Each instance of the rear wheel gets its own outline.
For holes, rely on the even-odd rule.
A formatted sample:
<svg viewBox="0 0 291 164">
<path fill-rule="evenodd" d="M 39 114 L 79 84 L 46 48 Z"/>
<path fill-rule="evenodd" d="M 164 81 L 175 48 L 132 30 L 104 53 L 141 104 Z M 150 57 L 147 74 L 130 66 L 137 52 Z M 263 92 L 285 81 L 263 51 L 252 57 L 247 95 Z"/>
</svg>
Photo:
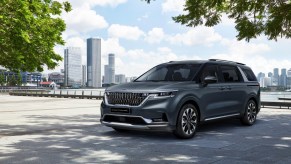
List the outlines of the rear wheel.
<svg viewBox="0 0 291 164">
<path fill-rule="evenodd" d="M 245 108 L 246 108 L 245 111 L 244 115 L 241 119 L 242 124 L 250 126 L 254 124 L 256 120 L 257 114 L 257 106 L 254 100 L 249 100 Z"/>
<path fill-rule="evenodd" d="M 180 138 L 186 139 L 191 138 L 195 135 L 198 123 L 198 114 L 197 110 L 195 106 L 191 104 L 187 104 L 183 106 L 179 114 L 177 121 L 176 128 L 174 131 L 174 135 Z"/>
</svg>

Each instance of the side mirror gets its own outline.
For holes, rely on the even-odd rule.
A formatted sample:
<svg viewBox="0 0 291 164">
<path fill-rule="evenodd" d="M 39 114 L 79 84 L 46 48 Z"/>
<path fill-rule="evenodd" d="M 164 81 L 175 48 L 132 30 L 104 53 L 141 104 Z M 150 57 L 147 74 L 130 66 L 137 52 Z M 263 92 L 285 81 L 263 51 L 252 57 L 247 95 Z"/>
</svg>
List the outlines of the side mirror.
<svg viewBox="0 0 291 164">
<path fill-rule="evenodd" d="M 206 76 L 204 79 L 204 83 L 205 87 L 207 84 L 216 83 L 217 82 L 217 78 L 214 76 Z"/>
</svg>

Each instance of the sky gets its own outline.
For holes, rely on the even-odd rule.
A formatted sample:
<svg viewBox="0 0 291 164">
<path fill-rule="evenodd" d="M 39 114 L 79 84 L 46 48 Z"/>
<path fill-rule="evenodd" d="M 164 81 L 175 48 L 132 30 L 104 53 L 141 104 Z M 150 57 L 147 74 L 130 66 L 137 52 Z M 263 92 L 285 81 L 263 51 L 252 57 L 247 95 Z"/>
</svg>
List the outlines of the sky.
<svg viewBox="0 0 291 164">
<path fill-rule="evenodd" d="M 219 25 L 212 27 L 207 27 L 201 26 L 195 27 L 187 27 L 173 21 L 172 17 L 184 12 L 183 10 L 184 0 L 159 0 L 153 1 L 149 4 L 142 0 L 68 0 L 72 5 L 73 11 L 61 15 L 67 25 L 67 29 L 63 34 L 63 38 L 66 43 L 64 46 L 56 46 L 55 51 L 62 56 L 65 47 L 80 47 L 82 51 L 82 64 L 86 64 L 86 39 L 92 37 L 101 38 L 102 70 L 102 75 L 104 72 L 104 67 L 108 62 L 108 53 L 114 53 L 116 57 L 116 66 L 115 70 L 116 74 L 124 74 L 128 77 L 134 76 L 138 76 L 158 64 L 170 61 L 220 59 L 235 61 L 243 63 L 251 67 L 256 75 L 260 72 L 268 73 L 273 71 L 273 68 L 291 68 L 291 40 L 279 38 L 277 42 L 268 40 L 266 36 L 261 36 L 248 42 L 244 41 L 237 41 L 234 21 L 225 16 L 222 17 L 222 21 Z M 54 70 L 45 70 L 46 73 L 58 71 L 63 68 L 63 62 L 60 62 L 58 67 Z M 63 0 L 57 0 L 62 2 Z"/>
</svg>

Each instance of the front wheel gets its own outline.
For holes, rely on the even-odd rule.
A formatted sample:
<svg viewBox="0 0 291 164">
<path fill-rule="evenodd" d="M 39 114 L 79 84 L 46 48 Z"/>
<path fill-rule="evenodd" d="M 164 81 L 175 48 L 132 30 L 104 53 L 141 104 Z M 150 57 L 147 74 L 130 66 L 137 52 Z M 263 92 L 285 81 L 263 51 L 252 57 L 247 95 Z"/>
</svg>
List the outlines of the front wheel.
<svg viewBox="0 0 291 164">
<path fill-rule="evenodd" d="M 195 106 L 191 104 L 187 104 L 182 107 L 182 108 L 177 119 L 176 129 L 174 131 L 174 135 L 178 137 L 178 138 L 189 139 L 187 138 L 192 138 L 195 134 L 198 123 L 198 114 L 197 110 Z"/>
<path fill-rule="evenodd" d="M 249 100 L 245 108 L 246 108 L 245 111 L 244 115 L 241 119 L 242 124 L 250 126 L 254 124 L 256 120 L 257 114 L 257 106 L 254 100 Z"/>
</svg>

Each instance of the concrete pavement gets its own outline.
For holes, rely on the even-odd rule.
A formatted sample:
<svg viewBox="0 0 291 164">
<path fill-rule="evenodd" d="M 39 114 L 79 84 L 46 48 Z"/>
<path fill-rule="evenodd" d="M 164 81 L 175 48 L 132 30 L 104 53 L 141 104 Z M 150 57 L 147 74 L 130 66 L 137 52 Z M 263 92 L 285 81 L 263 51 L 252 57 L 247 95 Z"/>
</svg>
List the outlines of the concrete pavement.
<svg viewBox="0 0 291 164">
<path fill-rule="evenodd" d="M 111 163 L 175 163 L 180 162 L 223 163 L 291 163 L 291 110 L 285 109 L 262 108 L 261 112 L 258 117 L 257 123 L 253 126 L 249 127 L 242 126 L 238 120 L 234 119 L 211 122 L 200 126 L 195 138 L 188 140 L 181 140 L 174 137 L 171 133 L 163 132 L 142 132 L 132 131 L 125 133 L 120 133 L 116 132 L 110 128 L 102 126 L 99 122 L 100 114 L 99 108 L 101 100 L 73 99 L 33 97 L 17 97 L 5 95 L 0 95 L 0 163 Z"/>
</svg>

